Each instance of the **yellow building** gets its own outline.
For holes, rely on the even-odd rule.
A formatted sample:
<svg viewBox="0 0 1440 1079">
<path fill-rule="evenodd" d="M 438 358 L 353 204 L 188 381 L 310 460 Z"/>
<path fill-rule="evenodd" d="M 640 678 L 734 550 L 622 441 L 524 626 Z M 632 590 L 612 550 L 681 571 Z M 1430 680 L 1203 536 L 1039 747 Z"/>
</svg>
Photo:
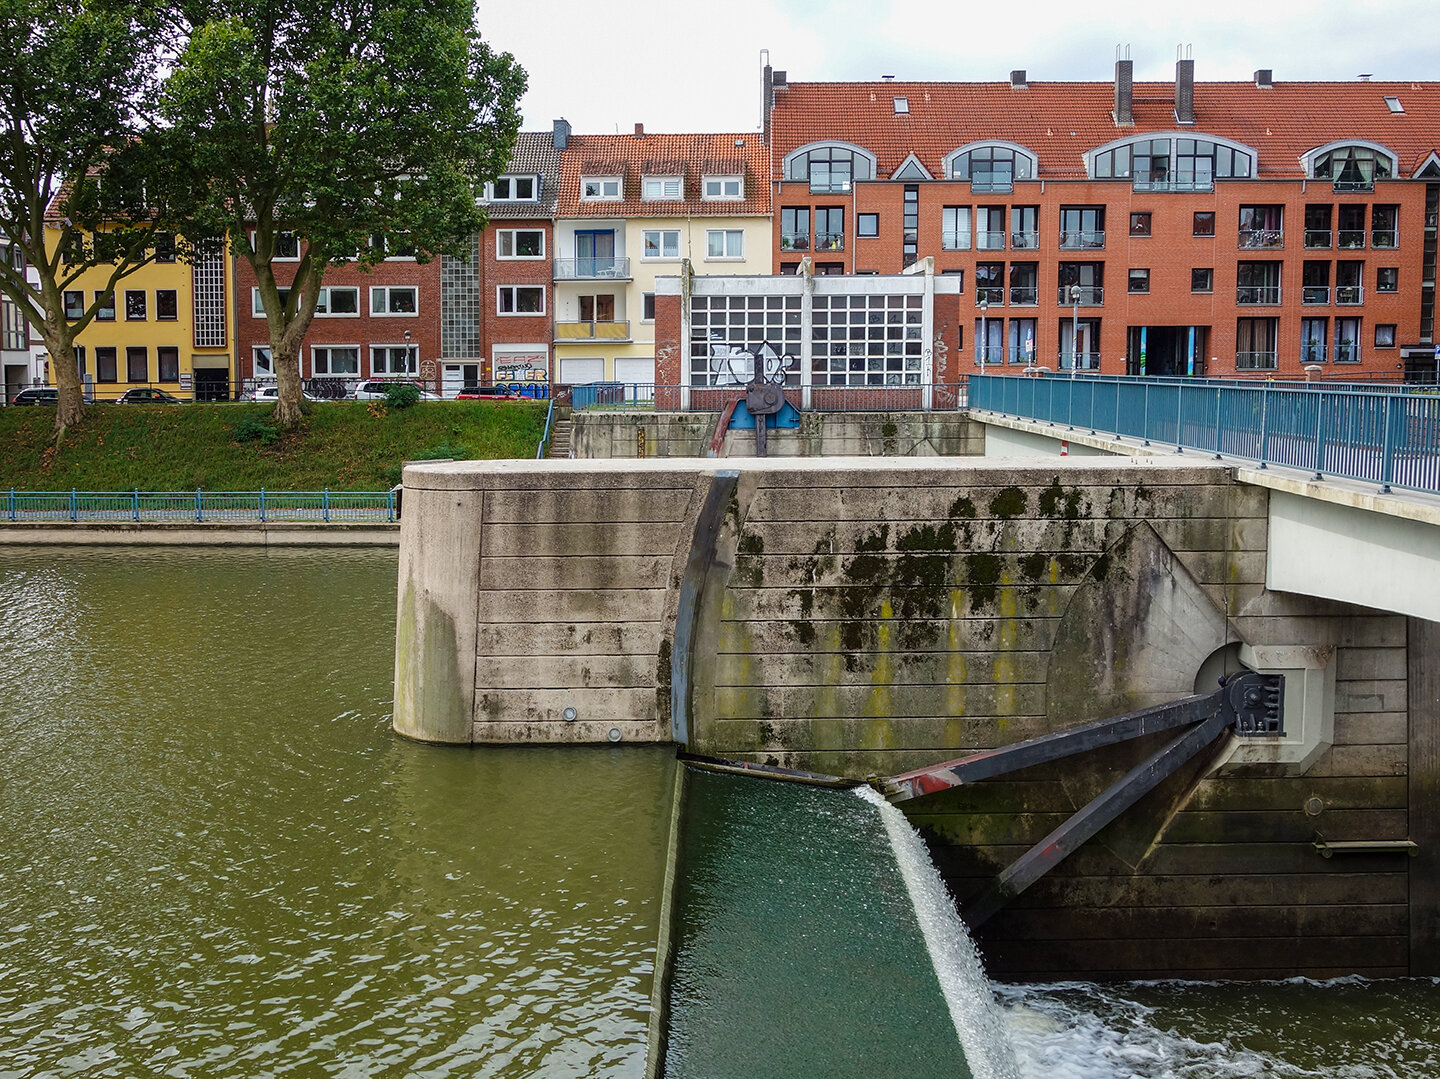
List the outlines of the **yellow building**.
<svg viewBox="0 0 1440 1079">
<path fill-rule="evenodd" d="M 159 247 L 156 259 L 118 282 L 112 296 L 105 293 L 111 270 L 101 265 L 85 272 L 63 293 L 67 317 L 79 318 L 96 298 L 108 301 L 76 339 L 76 358 L 89 400 L 113 401 L 132 388 L 153 387 L 185 400 L 226 400 L 232 396 L 234 315 L 228 257 L 223 249 L 189 263 L 178 261 L 170 244 Z M 48 385 L 55 382 L 47 364 L 40 375 Z"/>
<path fill-rule="evenodd" d="M 556 382 L 565 385 L 608 380 L 649 386 L 655 379 L 654 316 L 655 278 L 679 274 L 682 260 L 689 259 L 695 274 L 770 274 L 772 259 L 768 155 L 757 134 L 646 135 L 639 126 L 633 136 L 570 136 L 562 153 L 560 198 L 556 213 L 554 309 Z"/>
</svg>

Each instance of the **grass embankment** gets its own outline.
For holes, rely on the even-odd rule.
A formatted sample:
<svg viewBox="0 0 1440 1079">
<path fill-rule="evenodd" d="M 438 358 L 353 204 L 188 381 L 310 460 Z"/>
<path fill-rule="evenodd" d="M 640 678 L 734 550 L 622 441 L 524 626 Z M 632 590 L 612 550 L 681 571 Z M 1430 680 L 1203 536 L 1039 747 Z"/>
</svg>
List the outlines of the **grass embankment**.
<svg viewBox="0 0 1440 1079">
<path fill-rule="evenodd" d="M 0 489 L 35 490 L 259 490 L 381 490 L 399 482 L 401 465 L 406 460 L 449 457 L 468 459 L 533 457 L 544 427 L 545 403 L 424 402 L 403 410 L 388 410 L 383 402 L 313 404 L 300 427 L 282 434 L 269 424 L 271 404 L 190 404 L 179 406 L 94 405 L 56 448 L 53 441 L 54 408 L 26 407 L 0 409 Z"/>
</svg>

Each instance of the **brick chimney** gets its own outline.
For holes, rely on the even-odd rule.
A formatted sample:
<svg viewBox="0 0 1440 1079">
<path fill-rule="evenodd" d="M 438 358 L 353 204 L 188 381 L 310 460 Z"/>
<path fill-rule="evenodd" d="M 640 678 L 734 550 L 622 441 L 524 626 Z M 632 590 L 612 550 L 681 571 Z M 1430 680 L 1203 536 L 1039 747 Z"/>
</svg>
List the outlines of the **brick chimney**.
<svg viewBox="0 0 1440 1079">
<path fill-rule="evenodd" d="M 644 136 L 644 128 L 643 123 L 636 122 L 634 126 L 634 136 L 639 138 Z"/>
<path fill-rule="evenodd" d="M 1117 59 L 1115 69 L 1114 104 L 1113 119 L 1117 125 L 1133 125 L 1133 61 L 1128 58 Z"/>
<path fill-rule="evenodd" d="M 1174 108 L 1175 118 L 1178 124 L 1191 125 L 1195 124 L 1194 101 L 1194 59 L 1179 59 L 1176 64 L 1176 74 Z"/>
<path fill-rule="evenodd" d="M 558 151 L 566 150 L 571 132 L 571 126 L 568 120 L 562 118 L 553 121 L 553 148 Z"/>
</svg>

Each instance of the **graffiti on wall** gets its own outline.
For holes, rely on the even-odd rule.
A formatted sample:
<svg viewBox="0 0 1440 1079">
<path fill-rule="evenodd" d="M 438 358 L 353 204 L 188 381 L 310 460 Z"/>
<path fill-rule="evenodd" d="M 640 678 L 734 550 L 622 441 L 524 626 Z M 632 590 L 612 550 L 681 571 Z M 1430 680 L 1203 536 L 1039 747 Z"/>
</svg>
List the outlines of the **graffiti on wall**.
<svg viewBox="0 0 1440 1079">
<path fill-rule="evenodd" d="M 795 367 L 796 356 L 780 353 L 768 342 L 753 346 L 738 346 L 725 342 L 721 334 L 717 332 L 711 334 L 709 363 L 713 386 L 743 386 L 755 381 L 783 383 Z"/>
</svg>

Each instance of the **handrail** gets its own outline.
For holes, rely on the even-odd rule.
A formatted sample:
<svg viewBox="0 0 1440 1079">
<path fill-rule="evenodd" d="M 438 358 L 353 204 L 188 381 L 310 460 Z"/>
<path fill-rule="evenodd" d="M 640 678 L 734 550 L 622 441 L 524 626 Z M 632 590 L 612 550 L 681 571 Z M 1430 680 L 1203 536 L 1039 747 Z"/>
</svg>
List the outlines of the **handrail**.
<svg viewBox="0 0 1440 1079">
<path fill-rule="evenodd" d="M 1255 462 L 1261 470 L 1275 464 L 1299 469 L 1318 479 L 1329 476 L 1376 484 L 1384 494 L 1394 487 L 1440 494 L 1440 393 L 1398 392 L 1300 383 L 1284 384 L 1261 380 L 1156 379 L 1075 374 L 1031 379 L 972 374 L 970 400 L 973 408 L 1152 442 Z"/>
<path fill-rule="evenodd" d="M 207 491 L 203 489 L 180 491 L 86 491 L 75 489 L 56 491 L 26 491 L 9 489 L 3 512 L 5 520 L 16 523 L 90 522 L 173 523 L 183 522 L 206 523 L 388 523 L 397 519 L 393 490 L 371 491 L 276 491 L 268 488 L 255 491 Z"/>
<path fill-rule="evenodd" d="M 551 397 L 541 438 L 535 455 L 537 460 L 544 458 L 548 449 L 551 437 L 555 405 L 555 399 Z"/>
</svg>

